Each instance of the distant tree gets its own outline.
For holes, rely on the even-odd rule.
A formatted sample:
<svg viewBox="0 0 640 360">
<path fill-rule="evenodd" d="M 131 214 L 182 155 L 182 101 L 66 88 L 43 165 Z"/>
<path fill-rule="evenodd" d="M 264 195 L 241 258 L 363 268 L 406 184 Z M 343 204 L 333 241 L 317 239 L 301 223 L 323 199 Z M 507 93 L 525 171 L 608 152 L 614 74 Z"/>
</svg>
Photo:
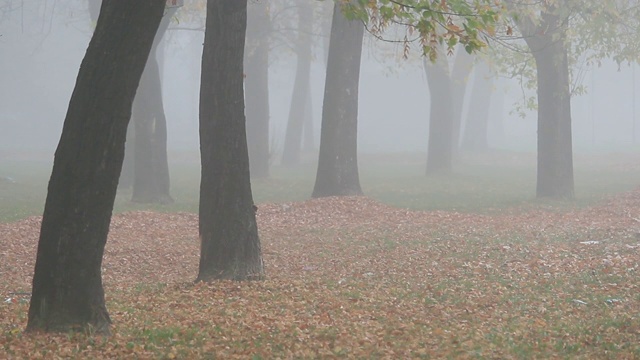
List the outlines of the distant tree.
<svg viewBox="0 0 640 360">
<path fill-rule="evenodd" d="M 535 59 L 538 85 L 538 155 L 537 184 L 536 193 L 537 197 L 574 198 L 574 186 L 573 167 L 570 93 L 571 89 L 569 69 L 566 17 L 558 14 L 555 4 L 543 8 L 537 24 L 526 17 L 518 17 L 518 26 L 524 35 L 525 40 Z"/>
<path fill-rule="evenodd" d="M 473 66 L 473 57 L 461 48 L 457 52 L 454 63 L 451 69 L 447 57 L 440 56 L 432 62 L 425 59 L 423 63 L 430 91 L 430 105 L 428 155 L 426 169 L 426 175 L 451 172 L 453 168 L 453 159 L 457 152 L 460 136 L 462 112 L 469 75 Z"/>
<path fill-rule="evenodd" d="M 206 25 L 202 63 L 200 106 L 200 142 L 202 169 L 200 192 L 199 225 L 201 252 L 197 281 L 207 281 L 215 279 L 235 279 L 239 280 L 260 278 L 263 274 L 263 264 L 250 183 L 250 174 L 245 125 L 243 84 L 243 60 L 247 15 L 247 2 L 235 0 L 208 0 Z"/>
<path fill-rule="evenodd" d="M 282 164 L 286 166 L 293 166 L 299 164 L 303 137 L 303 130 L 305 126 L 305 112 L 310 105 L 310 84 L 312 56 L 312 46 L 311 35 L 313 31 L 313 9 L 310 3 L 306 1 L 301 1 L 297 3 L 298 15 L 298 36 L 295 42 L 294 50 L 296 54 L 297 60 L 296 72 L 290 106 L 289 115 L 286 131 L 282 159 Z"/>
<path fill-rule="evenodd" d="M 452 95 L 453 91 L 446 58 L 438 57 L 436 64 L 430 64 L 428 60 L 424 59 L 424 64 L 430 96 L 429 133 L 427 157 L 426 170 L 427 175 L 446 173 L 451 172 L 453 167 L 453 155 L 454 107 Z"/>
<path fill-rule="evenodd" d="M 486 61 L 481 60 L 475 65 L 473 86 L 471 90 L 469 102 L 469 109 L 461 145 L 462 150 L 472 152 L 483 152 L 488 150 L 488 136 L 489 116 L 493 86 L 493 75 Z"/>
<path fill-rule="evenodd" d="M 635 2 L 612 0 L 593 1 L 583 0 L 553 0 L 524 2 L 505 0 L 506 4 L 526 46 L 522 47 L 514 43 L 508 48 L 521 50 L 512 57 L 522 58 L 512 68 L 520 74 L 524 87 L 537 90 L 537 98 L 526 102 L 538 111 L 538 155 L 536 196 L 569 199 L 574 197 L 574 185 L 571 114 L 571 97 L 583 90 L 577 75 L 573 71 L 575 63 L 583 62 L 587 65 L 599 64 L 602 59 L 611 58 L 619 64 L 626 62 L 636 62 L 640 53 L 640 41 L 638 36 L 640 9 Z"/>
<path fill-rule="evenodd" d="M 163 101 L 161 71 L 159 61 L 159 56 L 164 56 L 158 50 L 161 41 L 168 28 L 172 18 L 176 14 L 177 8 L 167 8 L 155 38 L 152 49 L 143 73 L 133 106 L 133 121 L 135 130 L 133 139 L 134 151 L 133 182 L 132 201 L 140 203 L 172 203 L 173 199 L 170 194 L 170 180 L 167 151 L 167 124 Z"/>
<path fill-rule="evenodd" d="M 124 144 L 134 96 L 164 10 L 165 0 L 140 0 L 132 1 L 104 0 L 95 30 L 82 63 L 71 99 L 56 153 L 45 206 L 38 247 L 28 319 L 27 330 L 66 331 L 78 328 L 90 328 L 106 334 L 109 330 L 110 319 L 105 304 L 101 275 L 101 264 L 124 154 Z"/>
<path fill-rule="evenodd" d="M 322 115 L 321 134 L 318 165 L 315 184 L 312 196 L 318 197 L 362 194 L 359 178 L 357 162 L 357 130 L 358 96 L 362 43 L 364 31 L 364 24 L 359 19 L 349 20 L 341 10 L 341 3 L 335 3 L 331 31 Z"/>
<path fill-rule="evenodd" d="M 269 52 L 271 28 L 270 5 L 268 1 L 253 1 L 249 0 L 248 7 L 247 32 L 245 58 L 245 90 L 247 137 L 250 165 L 250 173 L 253 178 L 268 178 L 270 174 L 270 162 L 271 152 L 269 140 L 269 125 L 270 119 L 269 96 Z"/>
</svg>

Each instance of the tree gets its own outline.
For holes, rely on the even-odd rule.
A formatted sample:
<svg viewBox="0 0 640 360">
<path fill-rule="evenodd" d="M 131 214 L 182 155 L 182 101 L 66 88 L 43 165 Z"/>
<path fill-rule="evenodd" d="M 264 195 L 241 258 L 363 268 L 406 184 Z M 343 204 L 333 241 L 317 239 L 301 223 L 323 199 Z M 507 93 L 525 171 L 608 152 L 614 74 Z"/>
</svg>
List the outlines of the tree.
<svg viewBox="0 0 640 360">
<path fill-rule="evenodd" d="M 472 86 L 468 114 L 462 142 L 461 146 L 463 150 L 473 152 L 482 152 L 488 149 L 488 136 L 489 115 L 493 83 L 492 76 L 489 66 L 486 61 L 481 60 L 475 65 L 473 88 Z"/>
<path fill-rule="evenodd" d="M 305 111 L 310 105 L 310 80 L 312 56 L 312 49 L 311 34 L 313 30 L 313 9 L 309 3 L 304 1 L 297 4 L 298 12 L 298 36 L 295 43 L 295 50 L 297 57 L 297 63 L 296 72 L 284 144 L 282 160 L 282 164 L 286 166 L 293 166 L 299 164 L 303 135 L 303 129 L 305 126 Z"/>
<path fill-rule="evenodd" d="M 335 4 L 331 32 L 323 106 L 319 158 L 315 184 L 312 197 L 338 196 L 345 195 L 362 195 L 357 164 L 357 127 L 358 93 L 362 43 L 365 25 L 359 20 L 350 20 L 342 13 L 340 3 Z"/>
<path fill-rule="evenodd" d="M 451 172 L 453 168 L 453 158 L 457 153 L 460 136 L 462 111 L 464 103 L 464 99 L 469 75 L 473 66 L 473 57 L 466 53 L 463 49 L 459 49 L 456 55 L 453 67 L 450 71 L 448 59 L 443 57 L 438 57 L 434 63 L 425 61 L 423 63 L 430 91 L 430 104 L 428 155 L 426 169 L 426 175 Z"/>
<path fill-rule="evenodd" d="M 161 73 L 158 58 L 158 47 L 177 9 L 176 7 L 167 9 L 155 38 L 152 49 L 143 73 L 133 106 L 133 121 L 135 129 L 133 142 L 134 146 L 133 167 L 133 182 L 132 201 L 140 203 L 172 203 L 173 199 L 170 195 L 170 179 L 167 152 L 167 125 L 163 102 Z"/>
<path fill-rule="evenodd" d="M 448 71 L 447 58 L 439 57 L 436 64 L 429 64 L 425 58 L 424 62 L 424 66 L 430 91 L 429 133 L 427 157 L 426 175 L 430 175 L 444 173 L 448 173 L 452 171 L 453 148 L 453 129 L 454 131 L 452 85 L 449 76 Z"/>
<path fill-rule="evenodd" d="M 133 153 L 134 131 L 135 131 L 133 122 L 130 122 L 127 132 L 127 136 L 125 144 L 125 155 L 118 184 L 118 189 L 127 189 L 132 187 L 134 179 L 134 162 Z M 102 0 L 88 0 L 88 9 L 91 21 L 95 24 L 97 21 L 100 11 Z"/>
<path fill-rule="evenodd" d="M 269 79 L 269 37 L 271 30 L 271 24 L 268 1 L 249 1 L 248 8 L 247 31 L 245 61 L 245 90 L 247 133 L 247 137 L 250 165 L 250 173 L 253 178 L 268 178 L 270 174 L 269 168 L 271 155 L 269 145 L 269 126 L 270 116 L 268 83 Z"/>
<path fill-rule="evenodd" d="M 260 278 L 263 274 L 263 264 L 250 183 L 250 174 L 245 125 L 243 83 L 243 60 L 247 15 L 247 2 L 235 0 L 209 0 L 207 4 L 206 28 L 202 61 L 200 104 L 200 143 L 202 170 L 200 190 L 199 225 L 201 252 L 197 281 L 208 281 L 214 279 L 235 279 L 239 280 Z"/>
<path fill-rule="evenodd" d="M 100 332 L 108 332 L 110 320 L 105 304 L 101 275 L 101 264 L 124 154 L 124 144 L 134 96 L 164 10 L 165 0 L 142 0 L 132 1 L 104 0 L 101 9 L 96 28 L 82 63 L 71 99 L 56 153 L 45 206 L 38 247 L 28 319 L 27 330 L 62 331 L 88 327 Z"/>
<path fill-rule="evenodd" d="M 640 45 L 637 34 L 639 9 L 634 2 L 607 0 L 595 2 L 583 0 L 549 0 L 525 3 L 506 1 L 517 28 L 522 34 L 532 61 L 527 58 L 520 64 L 516 65 L 525 79 L 525 86 L 537 89 L 538 128 L 538 165 L 536 196 L 569 199 L 574 197 L 574 186 L 571 121 L 571 97 L 582 89 L 571 70 L 576 61 L 584 61 L 587 65 L 599 63 L 602 58 L 612 58 L 619 64 L 625 61 L 637 61 Z"/>
<path fill-rule="evenodd" d="M 527 17 L 520 18 L 518 25 L 535 60 L 538 85 L 538 135 L 537 184 L 536 193 L 537 197 L 574 198 L 573 158 L 572 147 L 570 92 L 571 88 L 570 82 L 566 28 L 566 18 L 560 17 L 554 4 L 543 9 L 540 15 L 540 23 L 536 25 Z"/>
</svg>

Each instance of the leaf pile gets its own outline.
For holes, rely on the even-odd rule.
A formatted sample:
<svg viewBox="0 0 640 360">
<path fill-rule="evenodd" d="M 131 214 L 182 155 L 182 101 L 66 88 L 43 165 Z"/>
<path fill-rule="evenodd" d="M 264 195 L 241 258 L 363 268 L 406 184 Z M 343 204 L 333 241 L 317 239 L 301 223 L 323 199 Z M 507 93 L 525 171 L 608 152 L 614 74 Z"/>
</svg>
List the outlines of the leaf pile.
<svg viewBox="0 0 640 360">
<path fill-rule="evenodd" d="M 112 337 L 96 337 L 89 334 L 37 335 L 23 334 L 40 221 L 37 217 L 0 226 L 2 241 L 0 255 L 0 353 L 12 358 L 304 358 L 520 358 L 525 357 L 640 358 L 640 190 L 610 199 L 594 207 L 575 210 L 539 209 L 535 210 L 513 209 L 489 216 L 440 211 L 420 212 L 393 208 L 365 197 L 326 198 L 295 203 L 259 205 L 258 218 L 267 278 L 259 282 L 220 282 L 194 284 L 199 256 L 196 215 L 183 213 L 132 212 L 114 216 L 103 262 L 103 274 L 108 307 L 113 321 Z"/>
</svg>

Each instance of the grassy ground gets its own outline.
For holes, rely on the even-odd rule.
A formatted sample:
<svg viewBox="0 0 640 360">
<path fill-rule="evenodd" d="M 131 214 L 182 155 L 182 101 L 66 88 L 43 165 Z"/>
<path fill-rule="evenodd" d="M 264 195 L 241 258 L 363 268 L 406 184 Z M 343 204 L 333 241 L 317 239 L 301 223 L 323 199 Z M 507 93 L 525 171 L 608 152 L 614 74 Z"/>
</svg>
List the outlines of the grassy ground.
<svg viewBox="0 0 640 360">
<path fill-rule="evenodd" d="M 577 157 L 575 168 L 576 200 L 571 202 L 535 201 L 535 157 L 529 154 L 496 152 L 488 155 L 463 158 L 457 166 L 456 172 L 451 175 L 431 177 L 424 176 L 425 159 L 423 155 L 409 154 L 377 155 L 361 155 L 360 160 L 360 174 L 362 186 L 366 195 L 397 207 L 419 210 L 447 210 L 485 213 L 512 207 L 546 207 L 586 206 L 613 194 L 631 190 L 640 184 L 640 157 L 627 154 L 617 154 L 595 157 Z M 28 216 L 41 214 L 46 194 L 46 186 L 50 172 L 50 164 L 40 161 L 18 161 L 2 160 L 0 164 L 0 177 L 9 177 L 15 181 L 0 180 L 0 222 L 14 221 Z M 166 212 L 188 211 L 197 212 L 199 181 L 199 163 L 183 155 L 171 165 L 172 188 L 171 192 L 176 201 L 173 205 L 156 205 L 134 204 L 129 201 L 131 195 L 130 190 L 119 191 L 116 203 L 116 212 L 149 209 Z M 252 181 L 255 203 L 298 201 L 307 200 L 312 192 L 316 169 L 314 164 L 307 164 L 295 169 L 273 167 L 271 179 Z"/>
<path fill-rule="evenodd" d="M 107 303 L 113 322 L 111 338 L 97 337 L 89 334 L 34 335 L 24 334 L 40 219 L 26 217 L 41 214 L 50 170 L 46 163 L 35 161 L 0 161 L 0 183 L 0 312 L 0 359 L 75 358 L 203 359 L 342 358 L 473 358 L 518 359 L 541 358 L 640 359 L 640 267 L 640 191 L 629 192 L 640 184 L 640 158 L 628 154 L 576 158 L 576 200 L 568 202 L 534 200 L 535 158 L 527 154 L 498 153 L 464 158 L 453 175 L 428 178 L 423 175 L 424 155 L 361 156 L 361 180 L 366 197 L 307 200 L 314 184 L 315 167 L 309 164 L 296 169 L 274 168 L 271 180 L 253 180 L 254 197 L 259 205 L 258 220 L 267 277 L 265 281 L 246 283 L 224 282 L 194 284 L 199 256 L 197 232 L 198 166 L 190 159 L 172 165 L 172 194 L 177 201 L 169 206 L 131 204 L 128 191 L 120 192 L 102 267 Z"/>
</svg>

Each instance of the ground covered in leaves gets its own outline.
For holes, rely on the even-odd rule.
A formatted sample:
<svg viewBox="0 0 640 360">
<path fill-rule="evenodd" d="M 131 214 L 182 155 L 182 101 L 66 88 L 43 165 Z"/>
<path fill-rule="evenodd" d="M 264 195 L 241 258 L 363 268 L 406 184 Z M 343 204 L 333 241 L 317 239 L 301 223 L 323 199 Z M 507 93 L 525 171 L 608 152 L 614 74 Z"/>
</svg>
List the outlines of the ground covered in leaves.
<svg viewBox="0 0 640 360">
<path fill-rule="evenodd" d="M 108 305 L 113 322 L 110 338 L 83 334 L 41 335 L 23 334 L 40 220 L 36 217 L 0 225 L 0 358 L 233 358 L 252 359 L 293 358 L 555 358 L 560 357 L 606 359 L 640 358 L 640 190 L 613 198 L 595 207 L 579 209 L 510 209 L 490 216 L 439 211 L 417 212 L 393 208 L 364 197 L 328 198 L 296 203 L 259 205 L 258 218 L 267 276 L 265 281 L 194 284 L 198 262 L 197 219 L 196 215 L 134 212 L 114 216 L 102 268 Z"/>
</svg>

